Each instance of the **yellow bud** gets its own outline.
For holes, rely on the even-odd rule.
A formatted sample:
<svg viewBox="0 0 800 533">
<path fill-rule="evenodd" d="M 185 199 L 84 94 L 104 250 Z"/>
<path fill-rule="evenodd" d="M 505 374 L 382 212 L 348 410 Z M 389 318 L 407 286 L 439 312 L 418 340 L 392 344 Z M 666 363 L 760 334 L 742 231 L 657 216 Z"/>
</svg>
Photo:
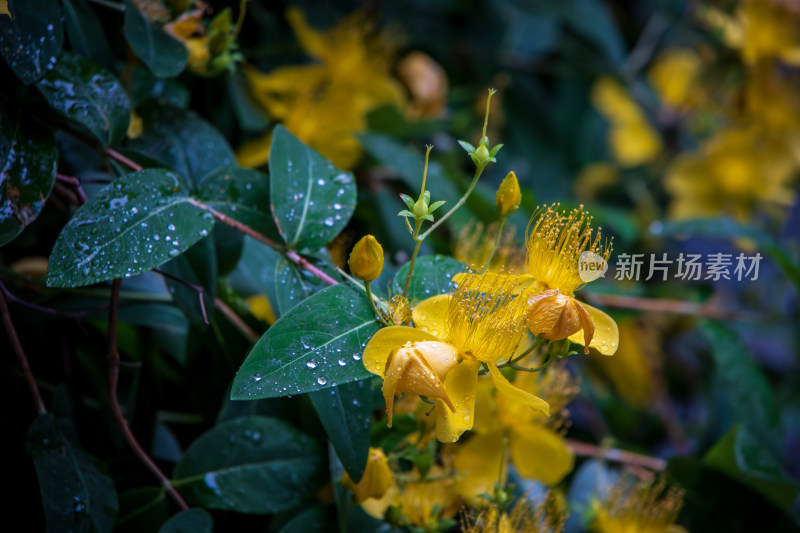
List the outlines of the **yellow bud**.
<svg viewBox="0 0 800 533">
<path fill-rule="evenodd" d="M 349 259 L 348 264 L 353 275 L 357 278 L 363 281 L 373 281 L 379 277 L 382 271 L 384 260 L 383 249 L 373 235 L 366 235 L 356 243 L 351 252 Z"/>
<path fill-rule="evenodd" d="M 444 388 L 443 383 L 447 374 L 457 363 L 457 350 L 452 345 L 436 341 L 422 341 L 413 343 L 409 342 L 395 351 L 388 359 L 386 373 L 382 389 L 387 408 L 388 420 L 387 426 L 391 428 L 395 395 L 406 393 L 426 396 L 431 399 L 441 399 L 451 410 L 455 411 L 453 404 Z"/>
<path fill-rule="evenodd" d="M 389 319 L 392 324 L 399 325 L 406 325 L 410 323 L 412 319 L 412 312 L 407 298 L 402 295 L 398 294 L 393 296 L 389 304 Z"/>
<path fill-rule="evenodd" d="M 561 293 L 557 290 L 548 290 L 532 295 L 528 301 L 528 312 L 526 324 L 531 333 L 553 341 L 565 339 L 583 329 L 585 342 L 585 352 L 588 353 L 588 347 L 594 334 L 594 323 L 585 308 L 578 302 L 572 298 Z"/>
<path fill-rule="evenodd" d="M 353 492 L 357 503 L 360 504 L 371 498 L 379 499 L 383 497 L 388 489 L 394 484 L 394 479 L 387 458 L 381 449 L 371 447 L 369 451 L 368 459 L 363 476 L 356 485 L 346 472 L 341 480 L 342 484 Z"/>
<path fill-rule="evenodd" d="M 498 214 L 504 218 L 508 216 L 518 209 L 521 202 L 521 193 L 517 178 L 514 172 L 510 171 L 501 183 L 497 191 L 495 204 Z"/>
</svg>

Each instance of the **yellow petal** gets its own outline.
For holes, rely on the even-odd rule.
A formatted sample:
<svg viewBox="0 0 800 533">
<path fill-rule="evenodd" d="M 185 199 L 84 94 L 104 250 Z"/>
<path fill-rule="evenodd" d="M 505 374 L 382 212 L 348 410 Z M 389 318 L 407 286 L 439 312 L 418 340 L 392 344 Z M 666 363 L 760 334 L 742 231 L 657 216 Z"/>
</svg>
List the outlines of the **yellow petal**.
<svg viewBox="0 0 800 533">
<path fill-rule="evenodd" d="M 532 408 L 543 412 L 545 415 L 550 416 L 550 406 L 546 401 L 530 393 L 515 387 L 505 378 L 497 367 L 492 363 L 487 363 L 493 381 L 498 391 L 515 401 L 527 405 Z"/>
<path fill-rule="evenodd" d="M 456 450 L 453 459 L 453 465 L 457 471 L 458 480 L 456 484 L 456 492 L 471 506 L 477 507 L 486 502 L 479 495 L 484 494 L 491 494 L 501 472 L 504 479 L 500 480 L 501 486 L 504 485 L 506 469 L 501 469 L 504 449 L 502 432 L 498 431 L 483 435 L 474 435 L 463 444 L 452 445 Z"/>
<path fill-rule="evenodd" d="M 268 164 L 271 140 L 271 131 L 259 137 L 248 141 L 240 145 L 236 152 L 237 163 L 241 166 L 247 168 L 255 168 Z"/>
<path fill-rule="evenodd" d="M 608 315 L 602 311 L 587 304 L 580 302 L 593 321 L 595 329 L 589 347 L 595 349 L 602 354 L 610 356 L 616 352 L 619 342 L 619 330 L 615 321 Z M 568 337 L 571 342 L 577 343 L 583 345 L 584 339 L 583 329 Z"/>
<path fill-rule="evenodd" d="M 512 460 L 517 470 L 522 477 L 535 480 L 548 485 L 554 485 L 558 483 L 572 470 L 574 463 L 574 455 L 572 451 L 560 435 L 547 427 L 536 424 L 530 424 L 513 428 L 509 440 L 509 446 Z"/>
<path fill-rule="evenodd" d="M 8 0 L 0 0 L 0 15 L 4 14 L 9 16 L 9 19 L 12 19 L 12 16 L 9 10 L 8 4 Z"/>
<path fill-rule="evenodd" d="M 291 8 L 287 10 L 286 17 L 303 49 L 307 54 L 315 58 L 320 58 L 324 56 L 329 47 L 329 43 L 324 34 L 311 27 L 307 22 L 304 13 L 298 8 Z"/>
<path fill-rule="evenodd" d="M 465 359 L 450 370 L 447 375 L 444 384 L 444 388 L 455 407 L 454 411 L 450 410 L 442 400 L 435 400 L 436 422 L 437 439 L 444 443 L 457 441 L 462 433 L 472 428 L 474 419 L 474 412 L 478 372 L 480 368 L 480 362 L 473 359 Z"/>
<path fill-rule="evenodd" d="M 450 294 L 442 294 L 423 300 L 416 305 L 412 312 L 412 317 L 415 327 L 420 329 L 437 337 L 442 340 L 446 340 L 446 328 Z"/>
<path fill-rule="evenodd" d="M 362 361 L 366 369 L 372 373 L 384 377 L 386 370 L 386 364 L 390 356 L 394 350 L 402 346 L 408 342 L 427 341 L 438 341 L 439 339 L 423 331 L 414 328 L 403 326 L 391 326 L 382 329 L 373 335 L 365 348 Z"/>
</svg>

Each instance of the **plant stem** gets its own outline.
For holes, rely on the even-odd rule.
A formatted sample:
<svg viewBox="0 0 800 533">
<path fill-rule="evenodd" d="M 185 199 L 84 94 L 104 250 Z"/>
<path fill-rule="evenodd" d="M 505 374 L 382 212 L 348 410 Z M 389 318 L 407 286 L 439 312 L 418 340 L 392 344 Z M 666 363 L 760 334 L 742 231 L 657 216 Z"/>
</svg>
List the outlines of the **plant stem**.
<svg viewBox="0 0 800 533">
<path fill-rule="evenodd" d="M 30 368 L 27 357 L 23 349 L 13 324 L 6 300 L 5 291 L 5 287 L 0 283 L 3 289 L 4 294 L 0 296 L 0 311 L 5 329 L 24 376 L 35 405 L 38 414 L 45 414 L 47 410 L 40 393 L 35 379 Z"/>
<path fill-rule="evenodd" d="M 254 331 L 226 304 L 218 297 L 215 300 L 215 306 L 231 323 L 235 327 L 244 335 L 251 344 L 255 344 L 259 340 L 260 336 Z"/>
<path fill-rule="evenodd" d="M 586 443 L 571 439 L 565 439 L 566 443 L 573 451 L 577 455 L 597 458 L 632 465 L 645 467 L 654 470 L 665 470 L 667 463 L 665 460 L 658 458 L 618 449 L 602 447 Z"/>
<path fill-rule="evenodd" d="M 496 234 L 494 241 L 493 246 L 484 264 L 483 271 L 487 271 L 492 259 L 495 254 L 500 242 L 503 228 L 507 217 L 502 217 L 500 218 Z"/>
<path fill-rule="evenodd" d="M 431 232 L 433 231 L 452 215 L 455 211 L 463 205 L 475 187 L 485 167 L 476 167 L 476 171 L 472 181 L 464 194 L 448 212 L 435 222 L 423 233 L 419 236 L 421 240 L 423 240 L 428 237 Z"/>
<path fill-rule="evenodd" d="M 142 448 L 133 434 L 119 404 L 117 393 L 119 377 L 120 357 L 117 345 L 117 327 L 119 300 L 121 279 L 115 279 L 112 283 L 112 289 L 109 309 L 108 330 L 108 399 L 115 419 L 124 437 L 135 454 L 160 482 L 166 491 L 180 508 L 184 510 L 188 509 L 188 505 L 155 463 Z"/>
<path fill-rule="evenodd" d="M 106 148 L 104 153 L 111 158 L 135 171 L 139 171 L 143 170 L 143 167 L 111 148 Z"/>
<path fill-rule="evenodd" d="M 405 283 L 403 292 L 403 296 L 407 297 L 410 286 L 410 284 L 414 269 L 417 256 L 422 243 L 424 239 L 424 237 L 419 236 L 419 231 L 422 223 L 422 219 L 416 219 L 413 237 L 415 241 L 415 245 L 409 265 L 409 269 Z"/>
<path fill-rule="evenodd" d="M 202 316 L 205 324 L 209 325 L 204 299 L 204 289 L 201 285 L 190 282 L 157 268 L 152 270 L 164 277 L 165 277 L 192 289 L 197 292 Z"/>
<path fill-rule="evenodd" d="M 370 285 L 370 281 L 364 281 L 364 288 L 369 301 L 373 311 L 379 321 L 385 326 L 389 326 L 389 324 L 383 316 L 378 310 L 375 305 L 371 291 Z"/>
</svg>

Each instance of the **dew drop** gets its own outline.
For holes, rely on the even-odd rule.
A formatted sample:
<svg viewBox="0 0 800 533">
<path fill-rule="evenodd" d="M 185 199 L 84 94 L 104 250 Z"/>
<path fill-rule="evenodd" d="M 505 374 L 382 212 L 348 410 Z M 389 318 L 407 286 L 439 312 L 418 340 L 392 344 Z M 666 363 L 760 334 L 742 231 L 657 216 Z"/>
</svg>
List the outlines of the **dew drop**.
<svg viewBox="0 0 800 533">
<path fill-rule="evenodd" d="M 328 217 L 323 221 L 324 225 L 328 227 L 332 227 L 334 225 L 334 221 L 333 217 Z"/>
<path fill-rule="evenodd" d="M 311 369 L 315 369 L 317 366 L 317 362 L 314 360 L 309 360 L 306 364 L 307 367 Z"/>
<path fill-rule="evenodd" d="M 252 377 L 253 381 L 257 382 L 261 381 L 262 378 L 260 374 L 257 373 Z"/>
<path fill-rule="evenodd" d="M 325 376 L 321 376 L 317 378 L 317 383 L 320 385 L 325 385 L 327 382 L 327 378 L 323 377 Z"/>
<path fill-rule="evenodd" d="M 347 363 L 345 359 L 344 358 L 340 358 L 338 361 L 339 366 L 343 366 L 342 367 L 346 366 Z"/>
</svg>

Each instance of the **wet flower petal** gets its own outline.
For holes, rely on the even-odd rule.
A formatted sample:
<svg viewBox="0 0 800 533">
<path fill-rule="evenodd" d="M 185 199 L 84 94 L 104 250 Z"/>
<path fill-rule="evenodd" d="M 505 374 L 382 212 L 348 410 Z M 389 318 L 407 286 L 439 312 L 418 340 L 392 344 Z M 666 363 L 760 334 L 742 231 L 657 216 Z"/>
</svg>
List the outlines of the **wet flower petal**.
<svg viewBox="0 0 800 533">
<path fill-rule="evenodd" d="M 550 416 L 550 405 L 544 400 L 530 393 L 515 387 L 505 378 L 497 367 L 492 363 L 487 363 L 493 381 L 498 390 L 503 394 L 515 401 L 529 406 L 544 413 L 545 415 Z"/>
<path fill-rule="evenodd" d="M 450 370 L 444 382 L 445 389 L 455 408 L 452 412 L 442 400 L 435 401 L 437 439 L 442 442 L 455 442 L 463 432 L 472 428 L 473 424 L 478 371 L 480 367 L 480 362 L 473 359 L 465 359 Z"/>
<path fill-rule="evenodd" d="M 534 424 L 529 424 L 513 428 L 509 441 L 509 446 L 512 460 L 517 470 L 522 477 L 536 480 L 548 485 L 554 485 L 558 483 L 572 470 L 574 463 L 574 454 L 561 436 L 553 430 L 542 425 Z"/>
<path fill-rule="evenodd" d="M 408 342 L 427 341 L 439 341 L 437 337 L 418 329 L 404 326 L 391 326 L 382 329 L 375 333 L 366 346 L 363 355 L 363 364 L 368 371 L 382 377 L 386 375 L 387 363 L 391 355 L 395 350 Z"/>
<path fill-rule="evenodd" d="M 613 355 L 616 351 L 619 344 L 619 330 L 615 321 L 608 315 L 602 311 L 585 303 L 580 303 L 591 318 L 594 325 L 594 334 L 589 345 L 590 348 L 594 348 L 603 355 Z M 571 342 L 582 344 L 585 342 L 583 329 L 568 337 Z"/>
</svg>

